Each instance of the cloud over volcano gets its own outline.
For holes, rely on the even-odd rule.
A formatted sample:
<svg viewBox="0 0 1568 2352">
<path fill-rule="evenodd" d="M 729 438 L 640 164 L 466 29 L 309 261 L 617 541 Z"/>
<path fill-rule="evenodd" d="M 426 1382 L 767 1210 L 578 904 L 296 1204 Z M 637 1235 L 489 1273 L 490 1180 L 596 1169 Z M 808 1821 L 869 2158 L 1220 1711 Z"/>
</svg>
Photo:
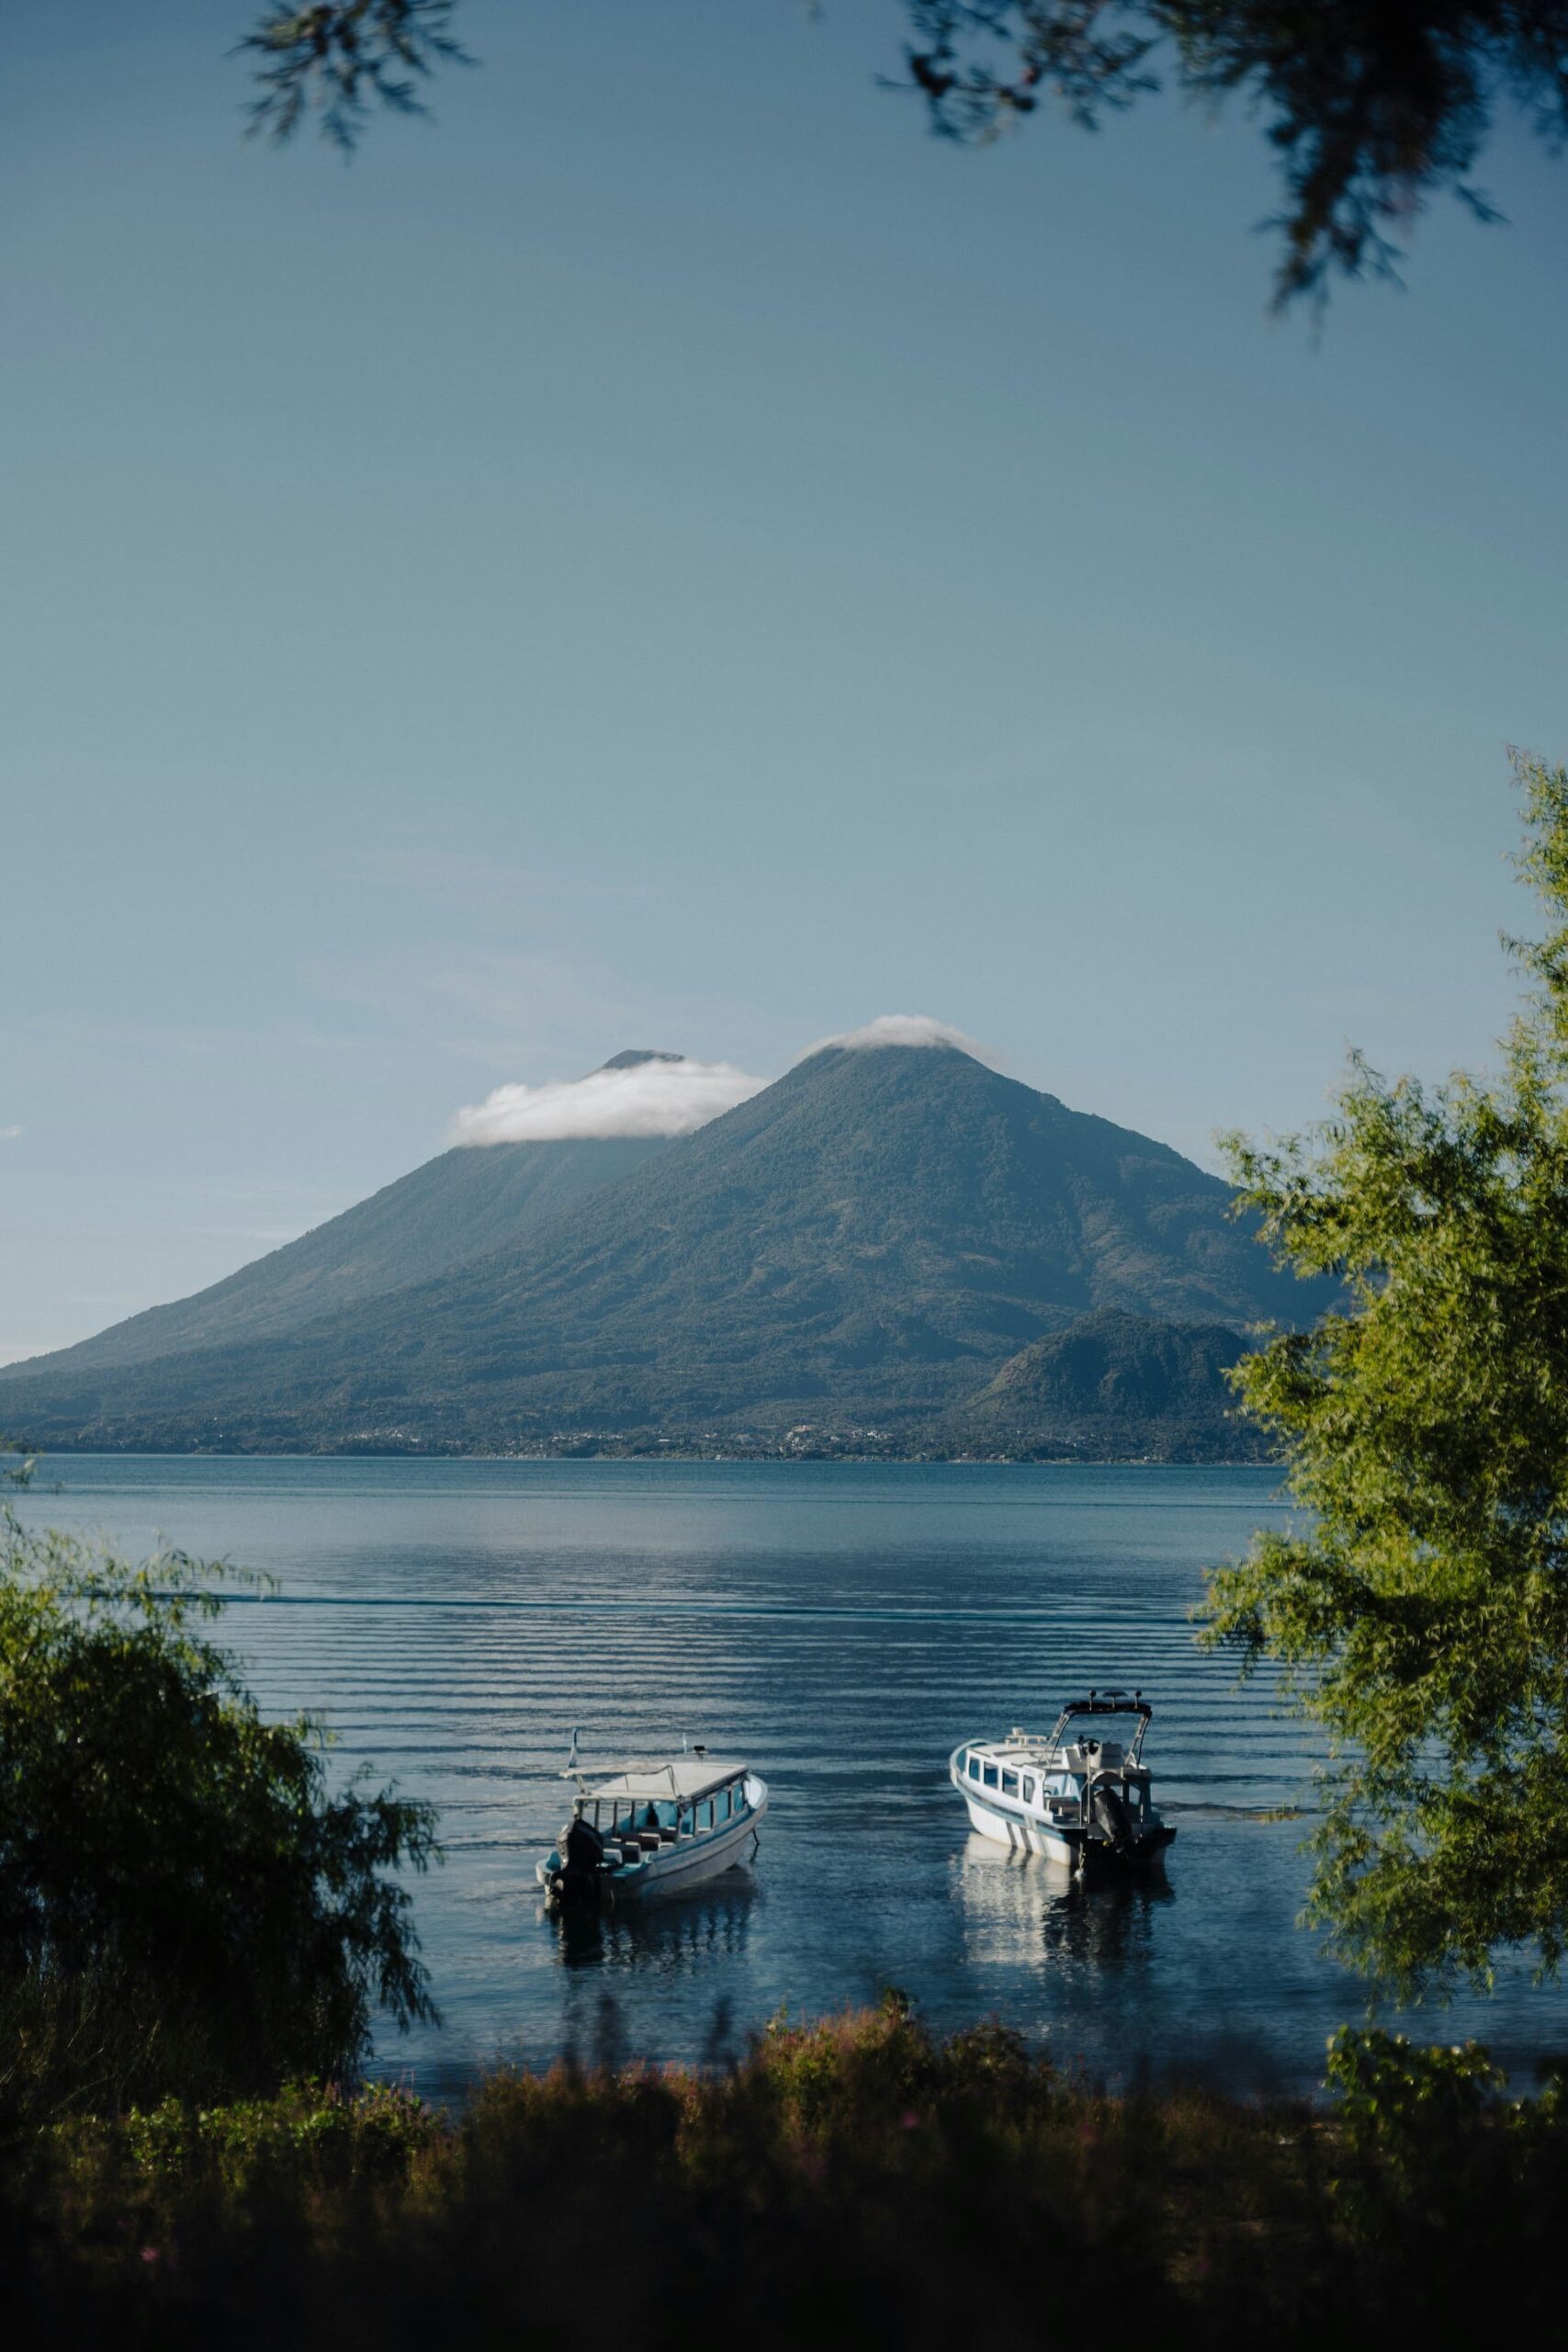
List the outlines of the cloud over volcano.
<svg viewBox="0 0 1568 2352">
<path fill-rule="evenodd" d="M 882 1014 L 860 1027 L 819 1039 L 809 1050 L 815 1053 L 828 1048 L 862 1049 L 887 1046 L 951 1046 L 986 1061 L 990 1058 L 982 1047 L 958 1028 L 930 1016 L 901 1013 Z"/>
<path fill-rule="evenodd" d="M 726 1062 L 704 1062 L 668 1053 L 624 1052 L 581 1080 L 534 1085 L 519 1082 L 500 1085 L 479 1104 L 466 1106 L 457 1113 L 448 1140 L 463 1147 L 511 1142 L 684 1136 L 759 1092 L 770 1082 Z M 863 1049 L 888 1046 L 953 1046 L 984 1059 L 984 1050 L 960 1030 L 930 1016 L 893 1013 L 817 1041 L 802 1059 L 830 1047 Z"/>
<path fill-rule="evenodd" d="M 480 1104 L 462 1108 L 454 1122 L 450 1141 L 464 1146 L 577 1138 L 679 1136 L 688 1134 L 761 1091 L 767 1081 L 724 1062 L 701 1062 L 676 1056 L 627 1054 L 581 1080 L 532 1086 L 516 1082 L 497 1087 Z"/>
</svg>

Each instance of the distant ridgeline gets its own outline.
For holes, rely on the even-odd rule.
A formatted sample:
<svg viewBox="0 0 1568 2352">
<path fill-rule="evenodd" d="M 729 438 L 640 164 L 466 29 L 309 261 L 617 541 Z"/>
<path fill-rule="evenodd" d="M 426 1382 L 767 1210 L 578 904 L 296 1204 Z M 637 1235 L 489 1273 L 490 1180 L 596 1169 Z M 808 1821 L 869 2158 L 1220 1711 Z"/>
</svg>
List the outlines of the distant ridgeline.
<svg viewBox="0 0 1568 2352">
<path fill-rule="evenodd" d="M 974 1453 L 1018 1458 L 1215 1460 L 1262 1458 L 1258 1435 L 1232 1418 L 1224 1374 L 1251 1323 L 1307 1321 L 1328 1298 L 1275 1270 L 1217 1180 L 1166 1147 L 1009 1080 L 948 1045 L 826 1047 L 745 1102 L 686 1136 L 502 1143 L 450 1150 L 353 1209 L 191 1298 L 137 1316 L 77 1346 L 0 1372 L 0 1430 L 51 1449 Z"/>
</svg>

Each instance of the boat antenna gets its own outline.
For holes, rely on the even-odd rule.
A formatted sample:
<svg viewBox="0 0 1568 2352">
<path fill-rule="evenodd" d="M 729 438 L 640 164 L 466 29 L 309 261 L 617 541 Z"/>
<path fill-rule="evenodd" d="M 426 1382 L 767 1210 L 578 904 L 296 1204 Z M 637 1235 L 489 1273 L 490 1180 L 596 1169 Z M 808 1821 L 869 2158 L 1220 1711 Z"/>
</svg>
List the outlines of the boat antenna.
<svg viewBox="0 0 1568 2352">
<path fill-rule="evenodd" d="M 577 1779 L 581 1783 L 581 1776 L 579 1750 L 581 1727 L 573 1726 L 570 1731 L 569 1753 L 566 1765 L 558 1776 L 564 1779 Z"/>
</svg>

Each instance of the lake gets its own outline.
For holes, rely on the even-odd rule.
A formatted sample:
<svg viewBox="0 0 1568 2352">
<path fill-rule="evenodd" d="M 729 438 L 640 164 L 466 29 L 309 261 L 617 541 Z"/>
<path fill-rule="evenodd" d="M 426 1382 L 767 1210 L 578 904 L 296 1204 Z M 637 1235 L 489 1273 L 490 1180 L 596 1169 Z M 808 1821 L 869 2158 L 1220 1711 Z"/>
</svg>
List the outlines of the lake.
<svg viewBox="0 0 1568 2352">
<path fill-rule="evenodd" d="M 159 1541 L 269 1573 L 279 1589 L 226 1610 L 222 1633 L 269 1713 L 316 1712 L 335 1733 L 334 1771 L 366 1765 L 440 1807 L 446 1864 L 416 1886 L 417 1921 L 446 2024 L 378 2044 L 378 2070 L 444 2096 L 498 2053 L 540 2064 L 565 2052 L 682 2058 L 723 2052 L 780 2009 L 816 2015 L 901 1985 L 942 2029 L 995 2012 L 1072 2063 L 1122 2081 L 1146 2066 L 1201 2073 L 1239 2087 L 1314 2087 L 1327 2032 L 1361 2008 L 1362 1991 L 1300 1930 L 1305 1822 L 1261 1815 L 1310 1799 L 1310 1740 L 1190 1636 L 1203 1566 L 1243 1550 L 1253 1527 L 1282 1519 L 1271 1472 L 1241 1468 L 64 1456 L 23 1502 L 28 1519 L 103 1533 L 141 1555 Z M 1145 1757 L 1179 1834 L 1163 1873 L 1134 1885 L 1082 1888 L 972 1836 L 945 1768 L 965 1736 L 1048 1726 L 1062 1701 L 1090 1683 L 1139 1685 L 1156 1705 Z M 755 1866 L 645 1913 L 567 1928 L 544 1917 L 533 1867 L 565 1817 L 561 1769 L 574 1723 L 590 1764 L 679 1751 L 682 1736 L 751 1760 L 773 1799 Z M 1568 2052 L 1568 2005 L 1514 1973 L 1493 1999 L 1416 2015 L 1408 2030 L 1445 2041 L 1477 2033 L 1525 2080 L 1540 2054 Z"/>
</svg>

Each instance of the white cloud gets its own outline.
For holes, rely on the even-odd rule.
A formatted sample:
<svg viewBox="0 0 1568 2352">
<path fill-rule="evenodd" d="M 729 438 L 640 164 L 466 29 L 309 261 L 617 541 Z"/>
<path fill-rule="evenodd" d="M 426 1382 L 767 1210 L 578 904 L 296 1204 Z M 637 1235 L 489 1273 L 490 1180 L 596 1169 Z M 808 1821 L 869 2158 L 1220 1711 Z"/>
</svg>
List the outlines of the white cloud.
<svg viewBox="0 0 1568 2352">
<path fill-rule="evenodd" d="M 9 1141 L 20 1137 L 24 1131 L 21 1124 L 0 1125 L 0 1140 Z"/>
<path fill-rule="evenodd" d="M 831 1047 L 855 1049 L 888 1046 L 951 1046 L 986 1060 L 985 1049 L 957 1028 L 929 1016 L 897 1013 L 880 1015 L 860 1028 L 819 1039 L 808 1051 L 813 1054 Z"/>
<path fill-rule="evenodd" d="M 450 1140 L 463 1146 L 549 1139 L 673 1136 L 688 1134 L 761 1091 L 769 1082 L 727 1064 L 682 1059 L 648 1061 L 620 1069 L 603 1069 L 580 1080 L 534 1086 L 518 1083 L 499 1086 L 480 1103 L 458 1111 Z"/>
</svg>

